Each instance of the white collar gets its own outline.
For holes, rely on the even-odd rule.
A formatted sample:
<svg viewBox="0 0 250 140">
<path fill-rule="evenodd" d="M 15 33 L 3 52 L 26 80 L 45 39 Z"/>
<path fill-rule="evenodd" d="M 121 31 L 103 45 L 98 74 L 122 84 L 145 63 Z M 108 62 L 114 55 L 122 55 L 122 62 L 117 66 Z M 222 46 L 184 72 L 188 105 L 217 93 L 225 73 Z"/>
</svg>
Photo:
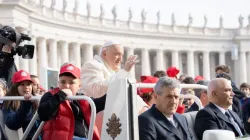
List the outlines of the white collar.
<svg viewBox="0 0 250 140">
<path fill-rule="evenodd" d="M 223 108 L 213 103 L 220 111 L 224 114 L 228 111 Z"/>
<path fill-rule="evenodd" d="M 111 69 L 107 63 L 101 56 L 97 55 L 95 55 L 94 58 L 95 59 L 104 65 L 112 75 L 113 73 L 114 75 L 115 71 Z"/>
<path fill-rule="evenodd" d="M 174 120 L 173 115 L 171 117 L 167 117 L 169 116 L 164 115 L 169 121 L 173 121 Z"/>
</svg>

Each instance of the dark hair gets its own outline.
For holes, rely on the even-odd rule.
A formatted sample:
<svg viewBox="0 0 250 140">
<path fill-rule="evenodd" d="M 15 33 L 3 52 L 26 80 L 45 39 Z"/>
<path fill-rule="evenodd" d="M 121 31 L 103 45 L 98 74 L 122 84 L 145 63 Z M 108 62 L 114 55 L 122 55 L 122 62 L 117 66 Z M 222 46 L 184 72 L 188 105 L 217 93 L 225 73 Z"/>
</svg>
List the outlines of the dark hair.
<svg viewBox="0 0 250 140">
<path fill-rule="evenodd" d="M 240 85 L 240 89 L 245 88 L 246 88 L 250 89 L 250 85 L 247 83 L 243 83 Z"/>
<path fill-rule="evenodd" d="M 217 75 L 216 78 L 224 78 L 231 81 L 231 76 L 227 73 L 223 72 L 223 73 Z"/>
<path fill-rule="evenodd" d="M 182 82 L 182 83 L 187 84 L 195 84 L 195 80 L 191 77 L 186 77 Z"/>
<path fill-rule="evenodd" d="M 154 93 L 152 92 L 148 92 L 150 93 L 144 93 L 141 95 L 141 99 L 142 98 L 144 102 L 148 104 L 148 102 L 150 102 L 152 100 L 153 96 Z"/>
<path fill-rule="evenodd" d="M 166 76 L 166 75 L 165 71 L 159 70 L 161 71 L 157 71 L 154 73 L 154 77 L 157 77 L 158 78 Z"/>
<path fill-rule="evenodd" d="M 12 101 L 10 100 L 6 100 L 8 101 L 4 101 L 4 108 L 7 109 L 11 108 L 12 109 L 16 111 L 17 110 L 21 107 L 20 106 L 21 101 L 19 100 Z M 10 88 L 8 92 L 7 92 L 5 96 L 20 96 L 18 92 L 18 86 L 22 83 L 20 82 L 18 83 L 13 83 Z M 33 109 L 36 110 L 37 110 L 38 106 L 38 102 L 36 101 L 34 101 L 33 104 Z M 34 97 L 35 95 L 35 94 L 32 88 L 32 93 L 31 93 Z"/>
<path fill-rule="evenodd" d="M 68 72 L 67 72 L 60 74 L 59 77 L 65 76 L 69 77 L 76 78 L 74 75 Z"/>
<path fill-rule="evenodd" d="M 226 65 L 220 65 L 215 68 L 215 72 L 219 71 L 217 70 L 222 70 L 223 72 L 228 73 L 230 72 L 230 68 Z"/>
</svg>

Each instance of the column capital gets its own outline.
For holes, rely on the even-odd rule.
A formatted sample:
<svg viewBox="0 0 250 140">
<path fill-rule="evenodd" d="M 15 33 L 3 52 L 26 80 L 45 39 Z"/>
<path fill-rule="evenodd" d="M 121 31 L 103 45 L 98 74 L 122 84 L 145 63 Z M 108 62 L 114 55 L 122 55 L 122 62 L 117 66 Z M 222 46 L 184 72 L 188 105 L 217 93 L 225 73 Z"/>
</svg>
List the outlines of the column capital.
<svg viewBox="0 0 250 140">
<path fill-rule="evenodd" d="M 210 50 L 202 50 L 203 53 L 210 53 L 212 51 Z"/>
<path fill-rule="evenodd" d="M 170 52 L 179 52 L 179 50 L 170 50 Z"/>
<path fill-rule="evenodd" d="M 82 46 L 86 47 L 95 46 L 92 44 L 86 43 L 82 43 L 81 42 Z"/>
<path fill-rule="evenodd" d="M 157 48 L 156 51 L 164 52 L 163 51 L 165 50 L 161 48 Z"/>
<path fill-rule="evenodd" d="M 39 41 L 43 41 L 48 39 L 47 38 L 39 36 L 40 37 L 37 37 L 38 42 Z"/>
<path fill-rule="evenodd" d="M 239 53 L 246 53 L 248 51 L 244 50 L 240 50 Z"/>
<path fill-rule="evenodd" d="M 220 54 L 225 54 L 227 52 L 225 51 L 219 51 Z"/>
<path fill-rule="evenodd" d="M 142 51 L 149 51 L 151 49 L 147 48 L 141 48 Z"/>
<path fill-rule="evenodd" d="M 185 52 L 192 53 L 196 51 L 193 50 L 188 50 Z"/>
<path fill-rule="evenodd" d="M 212 51 L 206 50 L 202 51 L 203 54 L 208 54 Z"/>
<path fill-rule="evenodd" d="M 79 45 L 80 47 L 81 43 L 75 42 L 70 42 L 71 45 L 75 46 Z"/>
<path fill-rule="evenodd" d="M 52 39 L 50 38 L 46 40 L 50 43 L 57 42 L 57 40 L 56 39 Z"/>
</svg>

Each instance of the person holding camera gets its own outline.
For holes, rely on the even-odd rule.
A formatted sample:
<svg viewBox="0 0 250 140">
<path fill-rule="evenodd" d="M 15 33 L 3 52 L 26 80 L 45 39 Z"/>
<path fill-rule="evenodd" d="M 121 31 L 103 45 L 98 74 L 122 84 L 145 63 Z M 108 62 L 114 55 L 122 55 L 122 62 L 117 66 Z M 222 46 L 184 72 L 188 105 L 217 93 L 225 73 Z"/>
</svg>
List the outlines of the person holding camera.
<svg viewBox="0 0 250 140">
<path fill-rule="evenodd" d="M 33 57 L 34 51 L 34 47 L 36 46 L 30 45 L 19 46 L 19 45 L 22 41 L 26 40 L 30 41 L 32 39 L 26 35 L 21 33 L 17 33 L 12 27 L 8 26 L 5 26 L 0 29 L 0 78 L 4 78 L 7 83 L 8 87 L 10 87 L 12 83 L 11 80 L 12 77 L 15 72 L 17 72 L 17 70 L 16 66 L 14 62 L 14 55 L 18 54 L 20 56 L 25 59 L 32 59 Z"/>
</svg>

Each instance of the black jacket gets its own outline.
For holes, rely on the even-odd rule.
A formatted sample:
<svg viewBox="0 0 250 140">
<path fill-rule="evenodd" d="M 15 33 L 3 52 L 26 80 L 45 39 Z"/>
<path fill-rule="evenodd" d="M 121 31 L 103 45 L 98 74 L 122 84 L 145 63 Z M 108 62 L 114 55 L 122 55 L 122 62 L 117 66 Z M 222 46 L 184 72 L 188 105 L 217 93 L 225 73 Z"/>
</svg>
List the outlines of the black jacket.
<svg viewBox="0 0 250 140">
<path fill-rule="evenodd" d="M 16 66 L 14 62 L 14 58 L 9 56 L 4 56 L 1 54 L 0 53 L 0 78 L 4 78 L 6 80 L 8 88 L 9 87 L 10 87 L 12 83 L 11 80 L 15 72 L 17 72 L 17 70 Z M 3 63 L 1 60 L 4 60 Z"/>
<path fill-rule="evenodd" d="M 196 139 L 194 138 L 192 133 L 190 130 L 185 117 L 177 113 L 176 113 L 172 116 L 177 124 L 177 128 L 173 126 L 169 120 L 153 105 L 151 108 L 139 116 L 139 136 L 140 140 L 188 140 L 192 140 Z"/>
<path fill-rule="evenodd" d="M 209 103 L 207 106 L 198 112 L 195 119 L 194 130 L 198 139 L 198 140 L 202 140 L 203 135 L 204 131 L 209 130 L 216 129 L 220 129 L 232 131 L 234 132 L 236 136 L 239 136 L 237 132 L 234 127 L 226 116 L 226 115 L 221 112 L 213 103 Z M 240 128 L 243 135 L 247 134 L 246 133 L 242 122 L 238 115 L 234 112 L 230 110 L 228 110 L 236 123 L 237 123 Z"/>
</svg>

